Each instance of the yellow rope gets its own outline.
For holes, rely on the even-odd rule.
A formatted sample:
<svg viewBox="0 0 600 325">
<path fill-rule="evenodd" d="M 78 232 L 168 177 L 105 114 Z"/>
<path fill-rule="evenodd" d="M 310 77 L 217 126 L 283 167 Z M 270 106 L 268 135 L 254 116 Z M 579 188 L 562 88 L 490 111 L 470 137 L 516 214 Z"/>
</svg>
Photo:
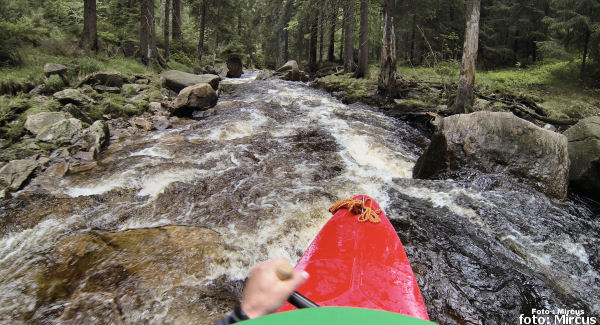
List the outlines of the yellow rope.
<svg viewBox="0 0 600 325">
<path fill-rule="evenodd" d="M 352 214 L 359 215 L 357 219 L 360 222 L 365 222 L 378 223 L 381 221 L 379 216 L 382 212 L 382 209 L 372 210 L 373 200 L 369 198 L 363 203 L 362 199 L 344 199 L 337 202 L 332 205 L 329 210 L 333 215 L 340 209 L 344 208 L 349 210 Z M 368 207 L 367 205 L 367 201 L 371 201 Z"/>
</svg>

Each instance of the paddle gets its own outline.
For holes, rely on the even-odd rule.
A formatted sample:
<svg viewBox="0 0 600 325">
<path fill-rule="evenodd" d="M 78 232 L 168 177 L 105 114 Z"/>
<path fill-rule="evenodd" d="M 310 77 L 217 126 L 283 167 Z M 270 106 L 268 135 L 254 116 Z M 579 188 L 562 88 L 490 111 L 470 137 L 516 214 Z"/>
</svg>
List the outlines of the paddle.
<svg viewBox="0 0 600 325">
<path fill-rule="evenodd" d="M 289 297 L 287 301 L 294 306 L 299 309 L 304 308 L 309 308 L 320 307 L 318 305 L 296 291 Z M 282 263 L 277 266 L 276 273 L 278 278 L 282 281 L 286 281 L 292 278 L 293 274 L 293 268 L 291 264 L 287 263 Z"/>
</svg>

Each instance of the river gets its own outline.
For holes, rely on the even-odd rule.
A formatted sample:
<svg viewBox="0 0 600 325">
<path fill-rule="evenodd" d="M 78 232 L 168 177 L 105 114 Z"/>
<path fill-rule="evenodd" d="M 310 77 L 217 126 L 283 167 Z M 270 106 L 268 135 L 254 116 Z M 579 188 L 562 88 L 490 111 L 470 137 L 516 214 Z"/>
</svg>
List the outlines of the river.
<svg viewBox="0 0 600 325">
<path fill-rule="evenodd" d="M 198 307 L 213 316 L 223 312 L 240 293 L 241 283 L 252 264 L 271 257 L 284 256 L 295 262 L 330 215 L 326 209 L 336 200 L 363 193 L 376 198 L 394 225 L 411 261 L 432 320 L 445 324 L 517 324 L 519 314 L 531 314 L 531 308 L 554 310 L 558 308 L 582 310 L 588 315 L 600 315 L 600 222 L 597 209 L 571 195 L 566 202 L 553 201 L 533 189 L 503 175 L 486 175 L 471 170 L 446 175 L 446 180 L 412 180 L 412 168 L 429 141 L 419 130 L 364 104 L 345 105 L 325 92 L 300 83 L 255 80 L 255 75 L 247 74 L 241 79 L 227 79 L 214 116 L 201 120 L 181 120 L 170 129 L 113 138 L 94 169 L 65 177 L 54 188 L 42 194 L 30 191 L 32 183 L 13 199 L 0 202 L 0 323 L 53 323 L 69 303 L 67 299 L 47 298 L 39 284 L 53 262 L 51 252 L 63 239 L 98 231 L 119 232 L 175 225 L 207 228 L 219 233 L 227 250 L 186 283 L 189 291 L 157 296 L 154 292 L 150 304 L 144 294 L 113 289 L 111 299 L 125 323 L 210 323 L 191 310 Z M 212 291 L 199 300 L 194 288 L 209 283 Z M 161 293 L 173 291 L 168 282 L 158 278 Z M 223 294 L 232 298 L 222 304 L 212 303 Z M 188 301 L 195 302 L 186 308 L 176 307 Z M 177 309 L 179 319 L 168 312 Z M 195 315 L 186 318 L 181 309 Z M 129 304 L 132 295 L 139 302 Z M 173 269 L 186 268 L 175 263 Z"/>
</svg>

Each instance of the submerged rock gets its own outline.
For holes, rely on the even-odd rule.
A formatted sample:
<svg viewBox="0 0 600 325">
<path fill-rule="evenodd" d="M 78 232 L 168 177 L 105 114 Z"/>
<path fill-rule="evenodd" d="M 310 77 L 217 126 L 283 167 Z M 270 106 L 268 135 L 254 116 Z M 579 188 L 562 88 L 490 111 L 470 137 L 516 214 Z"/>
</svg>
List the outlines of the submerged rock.
<svg viewBox="0 0 600 325">
<path fill-rule="evenodd" d="M 187 87 L 202 83 L 207 83 L 211 85 L 214 90 L 218 89 L 218 86 L 221 78 L 217 75 L 209 74 L 196 75 L 176 70 L 171 70 L 160 73 L 160 77 L 162 86 L 169 89 L 178 92 Z"/>
<path fill-rule="evenodd" d="M 594 198 L 600 201 L 600 116 L 595 116 L 581 120 L 575 125 L 567 130 L 564 134 L 568 139 L 568 149 L 571 162 L 570 173 L 570 180 L 574 187 L 580 190 L 585 194 Z"/>
<path fill-rule="evenodd" d="M 211 272 L 210 267 L 226 253 L 226 247 L 220 235 L 216 232 L 205 228 L 177 226 L 168 226 L 157 228 L 128 230 L 121 232 L 98 232 L 86 234 L 78 234 L 65 239 L 56 245 L 51 256 L 53 262 L 50 271 L 41 284 L 40 298 L 44 301 L 67 300 L 68 304 L 57 319 L 58 323 L 85 323 L 95 317 L 104 317 L 107 322 L 121 317 L 121 313 L 130 315 L 133 309 L 146 310 L 150 316 L 164 312 L 162 304 L 156 304 L 155 297 L 174 290 L 180 293 L 179 298 L 197 299 L 210 293 L 211 288 L 197 280 L 210 276 Z M 168 309 L 171 314 L 186 309 L 185 318 L 194 323 L 205 322 L 218 316 L 196 305 L 192 312 L 183 306 L 175 305 Z M 213 306 L 223 299 L 223 312 L 232 304 L 235 298 L 230 295 L 224 299 L 213 296 L 212 302 Z M 140 317 L 137 322 L 144 320 Z"/>
<path fill-rule="evenodd" d="M 182 90 L 176 98 L 172 107 L 170 110 L 171 114 L 178 116 L 190 116 L 194 111 L 207 109 L 216 105 L 218 98 L 217 93 L 209 84 L 205 83 L 187 87 Z"/>
<path fill-rule="evenodd" d="M 504 173 L 531 181 L 537 189 L 552 197 L 566 199 L 569 169 L 569 161 L 567 149 L 567 138 L 560 134 L 543 129 L 510 113 L 476 112 L 477 113 L 455 115 L 444 119 L 426 151 L 418 160 L 413 170 L 413 177 L 418 178 L 432 178 L 447 170 L 457 170 L 468 167 L 491 173 Z"/>
</svg>

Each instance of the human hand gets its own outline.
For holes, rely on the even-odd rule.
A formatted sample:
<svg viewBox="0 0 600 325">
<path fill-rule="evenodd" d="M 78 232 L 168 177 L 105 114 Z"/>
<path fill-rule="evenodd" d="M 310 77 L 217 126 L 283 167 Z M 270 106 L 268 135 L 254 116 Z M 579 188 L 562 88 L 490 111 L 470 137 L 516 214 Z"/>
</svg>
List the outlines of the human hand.
<svg viewBox="0 0 600 325">
<path fill-rule="evenodd" d="M 308 273 L 304 272 L 294 271 L 290 279 L 282 281 L 277 274 L 277 270 L 280 265 L 290 264 L 288 260 L 284 258 L 278 258 L 263 262 L 257 265 L 252 269 L 244 290 L 241 306 L 241 308 L 249 318 L 254 318 L 269 314 L 278 310 L 286 301 L 296 288 L 302 284 L 308 277 Z"/>
</svg>

